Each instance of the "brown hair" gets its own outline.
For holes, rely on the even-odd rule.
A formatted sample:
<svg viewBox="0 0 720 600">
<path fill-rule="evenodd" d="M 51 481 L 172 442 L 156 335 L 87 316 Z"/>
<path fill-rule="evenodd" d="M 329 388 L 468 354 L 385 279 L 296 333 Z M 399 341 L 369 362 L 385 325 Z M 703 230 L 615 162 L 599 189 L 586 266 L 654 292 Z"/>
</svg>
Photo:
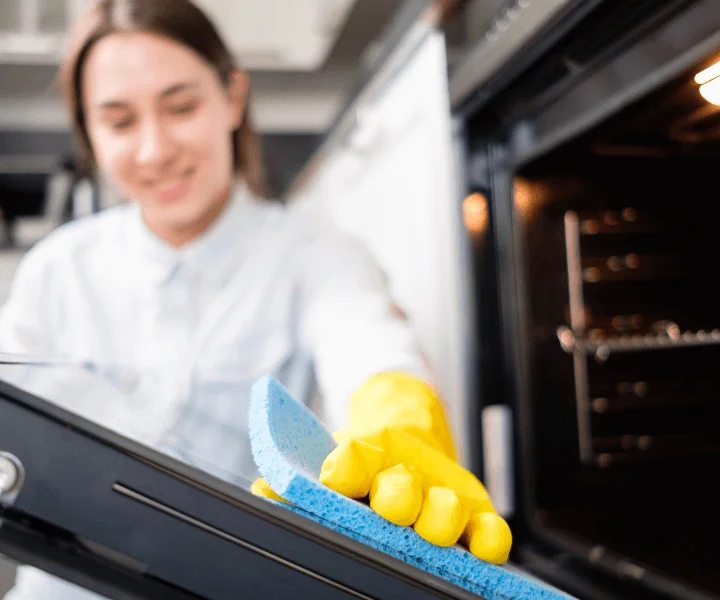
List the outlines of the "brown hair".
<svg viewBox="0 0 720 600">
<path fill-rule="evenodd" d="M 191 0 L 97 0 L 74 25 L 69 38 L 70 42 L 67 54 L 59 71 L 59 82 L 70 112 L 79 152 L 79 162 L 82 170 L 95 171 L 96 164 L 87 130 L 82 97 L 82 73 L 85 60 L 92 46 L 101 39 L 111 33 L 132 30 L 156 33 L 191 48 L 202 57 L 214 68 L 225 85 L 229 84 L 231 75 L 238 68 L 233 57 L 210 20 Z M 263 198 L 268 191 L 261 143 L 250 122 L 249 97 L 242 123 L 233 133 L 233 162 L 236 174 L 244 179 L 252 193 Z"/>
</svg>

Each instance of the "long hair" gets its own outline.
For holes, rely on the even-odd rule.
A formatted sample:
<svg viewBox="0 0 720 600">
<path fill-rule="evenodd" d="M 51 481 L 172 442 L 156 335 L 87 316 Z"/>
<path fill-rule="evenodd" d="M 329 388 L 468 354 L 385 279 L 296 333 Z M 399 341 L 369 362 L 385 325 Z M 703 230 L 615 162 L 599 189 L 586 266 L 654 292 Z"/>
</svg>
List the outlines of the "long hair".
<svg viewBox="0 0 720 600">
<path fill-rule="evenodd" d="M 216 71 L 223 84 L 229 85 L 232 73 L 238 68 L 232 55 L 208 16 L 189 0 L 97 0 L 77 21 L 70 32 L 68 50 L 58 73 L 60 87 L 69 110 L 78 148 L 78 162 L 83 171 L 92 172 L 97 166 L 87 130 L 85 111 L 82 100 L 82 80 L 84 63 L 92 46 L 108 34 L 125 31 L 139 31 L 158 34 L 175 41 L 193 50 L 207 61 Z M 242 123 L 232 134 L 233 162 L 236 175 L 244 180 L 252 193 L 259 197 L 265 197 L 267 193 L 267 183 L 261 142 L 250 121 L 250 103 L 249 96 Z"/>
</svg>

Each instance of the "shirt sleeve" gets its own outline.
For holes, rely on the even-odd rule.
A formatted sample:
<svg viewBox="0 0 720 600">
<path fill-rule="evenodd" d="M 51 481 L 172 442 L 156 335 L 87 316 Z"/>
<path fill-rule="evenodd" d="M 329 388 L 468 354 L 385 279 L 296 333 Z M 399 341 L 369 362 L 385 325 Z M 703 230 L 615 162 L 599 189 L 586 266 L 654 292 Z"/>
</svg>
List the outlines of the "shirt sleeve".
<svg viewBox="0 0 720 600">
<path fill-rule="evenodd" d="M 311 243 L 304 265 L 301 283 L 300 342 L 313 359 L 318 388 L 322 397 L 326 423 L 334 430 L 346 425 L 346 406 L 351 394 L 365 379 L 380 371 L 395 370 L 413 374 L 433 383 L 430 370 L 408 322 L 391 297 L 386 276 L 365 246 L 358 240 L 339 231 L 331 230 L 325 232 Z"/>
<path fill-rule="evenodd" d="M 48 287 L 50 271 L 40 247 L 35 247 L 22 260 L 15 273 L 7 300 L 0 310 L 0 353 L 11 353 L 50 354 L 50 330 L 47 315 L 49 291 Z"/>
</svg>

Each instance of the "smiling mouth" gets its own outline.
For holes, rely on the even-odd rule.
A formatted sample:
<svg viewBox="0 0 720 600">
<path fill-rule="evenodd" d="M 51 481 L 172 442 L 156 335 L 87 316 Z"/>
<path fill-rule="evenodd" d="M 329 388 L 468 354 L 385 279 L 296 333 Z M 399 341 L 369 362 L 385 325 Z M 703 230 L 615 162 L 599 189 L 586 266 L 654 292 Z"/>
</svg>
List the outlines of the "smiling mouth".
<svg viewBox="0 0 720 600">
<path fill-rule="evenodd" d="M 157 196 L 163 201 L 173 200 L 183 195 L 189 186 L 193 170 L 189 169 L 179 177 L 167 184 L 162 184 L 157 191 Z"/>
</svg>

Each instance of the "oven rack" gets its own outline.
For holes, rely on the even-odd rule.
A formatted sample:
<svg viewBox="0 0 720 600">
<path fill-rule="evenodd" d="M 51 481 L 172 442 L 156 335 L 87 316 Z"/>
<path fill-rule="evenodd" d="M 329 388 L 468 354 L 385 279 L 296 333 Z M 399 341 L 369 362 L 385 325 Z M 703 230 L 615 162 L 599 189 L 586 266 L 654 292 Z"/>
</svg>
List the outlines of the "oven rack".
<svg viewBox="0 0 720 600">
<path fill-rule="evenodd" d="M 654 331 L 644 333 L 603 335 L 599 330 L 587 330 L 587 313 L 584 297 L 585 282 L 583 275 L 583 262 L 581 252 L 582 220 L 577 212 L 571 210 L 564 213 L 564 224 L 567 268 L 568 308 L 569 325 L 560 326 L 557 330 L 558 339 L 563 350 L 572 357 L 573 365 L 579 457 L 583 465 L 607 466 L 618 463 L 622 458 L 611 451 L 598 452 L 596 434 L 593 430 L 593 399 L 590 393 L 590 378 L 588 356 L 594 355 L 597 362 L 602 364 L 608 360 L 613 353 L 621 353 L 720 345 L 720 329 L 691 331 L 682 331 L 674 321 L 658 321 L 653 324 Z M 619 454 L 628 460 L 627 451 L 619 447 Z M 647 450 L 640 448 L 639 456 L 648 456 Z M 652 444 L 654 454 L 659 450 L 656 444 Z M 629 213 L 631 218 L 624 220 L 632 221 L 635 214 Z"/>
<path fill-rule="evenodd" d="M 600 437 L 593 439 L 595 451 L 593 458 L 593 464 L 597 467 L 605 469 L 614 466 L 645 464 L 650 460 L 659 458 L 698 457 L 720 453 L 720 439 L 700 434 L 665 434 L 663 435 L 621 435 L 604 438 Z"/>
<path fill-rule="evenodd" d="M 598 362 L 604 362 L 614 353 L 620 353 L 678 348 L 686 348 L 720 344 L 720 329 L 679 332 L 679 330 L 668 333 L 652 334 L 625 334 L 617 336 L 609 336 L 604 338 L 592 340 L 585 338 L 581 333 L 575 332 L 567 326 L 560 326 L 557 331 L 558 339 L 563 350 L 567 353 L 581 352 L 587 355 L 594 354 Z"/>
</svg>

